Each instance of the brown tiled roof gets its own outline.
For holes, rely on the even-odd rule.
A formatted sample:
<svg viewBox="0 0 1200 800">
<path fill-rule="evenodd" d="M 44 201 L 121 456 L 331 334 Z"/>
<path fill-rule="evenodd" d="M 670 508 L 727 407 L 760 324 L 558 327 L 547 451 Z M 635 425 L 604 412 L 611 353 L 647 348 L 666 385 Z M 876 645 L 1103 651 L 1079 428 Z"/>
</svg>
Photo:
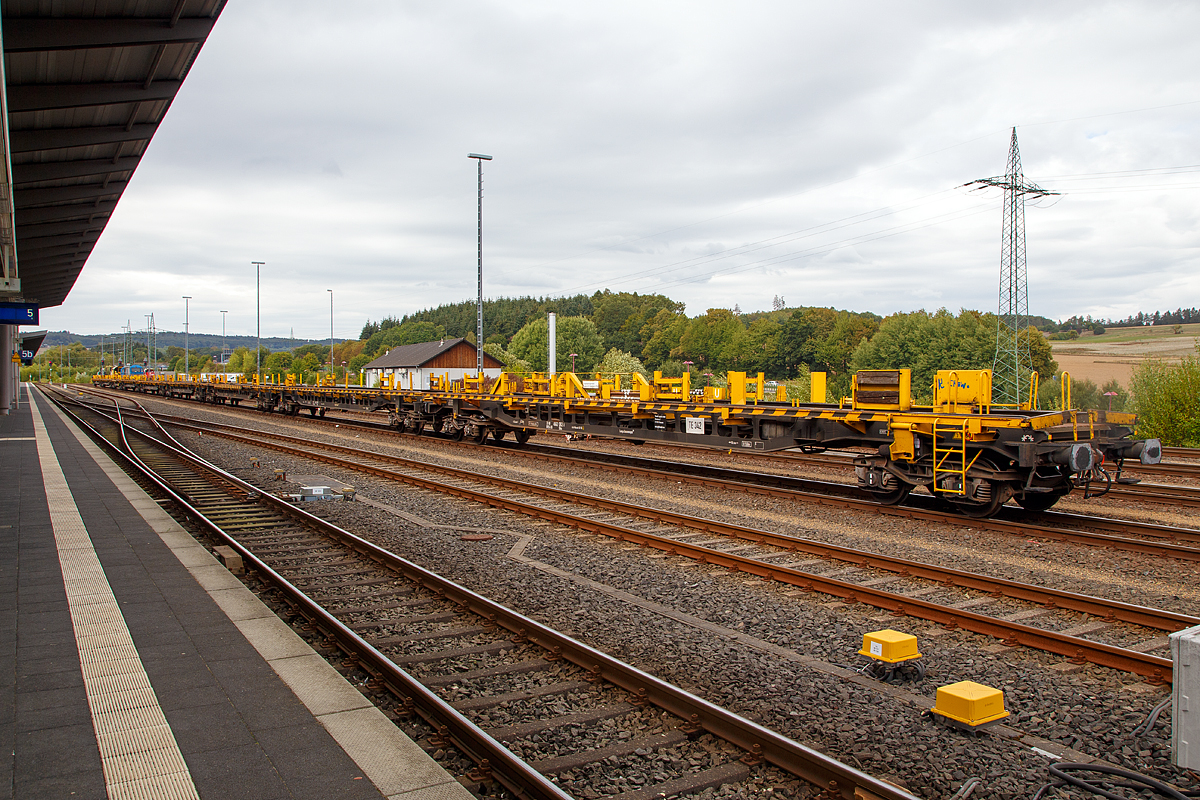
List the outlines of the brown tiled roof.
<svg viewBox="0 0 1200 800">
<path fill-rule="evenodd" d="M 416 368 L 422 366 L 442 353 L 446 352 L 466 340 L 462 338 L 455 338 L 395 347 L 389 352 L 364 365 L 363 370 L 370 369 Z M 504 365 L 488 354 L 484 354 L 485 367 L 498 368 Z"/>
</svg>

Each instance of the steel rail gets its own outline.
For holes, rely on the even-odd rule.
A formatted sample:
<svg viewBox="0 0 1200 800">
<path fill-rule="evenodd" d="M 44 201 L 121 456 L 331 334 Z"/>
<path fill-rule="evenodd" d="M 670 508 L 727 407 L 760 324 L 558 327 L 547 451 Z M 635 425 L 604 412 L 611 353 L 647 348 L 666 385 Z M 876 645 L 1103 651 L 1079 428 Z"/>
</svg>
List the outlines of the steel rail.
<svg viewBox="0 0 1200 800">
<path fill-rule="evenodd" d="M 1144 501 L 1164 504 L 1200 507 L 1200 488 L 1162 484 L 1143 484 L 1121 485 L 1114 484 L 1105 494 L 1112 497 L 1124 497 L 1137 501 Z"/>
<path fill-rule="evenodd" d="M 994 578 L 845 547 L 835 546 L 791 536 L 663 511 L 650 511 L 641 506 L 506 479 L 495 479 L 470 471 L 418 462 L 401 457 L 363 451 L 342 445 L 317 443 L 287 435 L 221 425 L 232 432 L 253 433 L 306 445 L 316 444 L 324 449 L 391 462 L 399 462 L 411 468 L 430 470 L 462 479 L 485 481 L 501 487 L 515 486 L 520 491 L 533 492 L 557 499 L 587 504 L 604 503 L 606 509 L 717 534 L 812 554 L 864 567 L 872 567 L 943 583 L 952 582 L 962 588 L 981 590 L 991 594 L 1001 591 L 1004 596 L 1054 607 L 1068 608 L 1114 621 L 1118 620 L 1168 631 L 1200 623 L 1200 618 L 1052 589 L 1042 589 L 1001 578 Z M 648 469 L 637 469 L 638 473 L 673 479 L 676 475 Z M 203 431 L 203 427 L 187 422 L 173 421 L 172 425 Z M 345 463 L 341 465 L 354 464 L 356 469 L 374 469 L 371 465 L 355 462 Z M 703 481 L 706 486 L 725 486 L 726 482 Z M 246 444 L 259 444 L 258 440 L 247 438 Z M 394 477 L 388 469 L 381 476 Z"/>
<path fill-rule="evenodd" d="M 715 488 L 731 488 L 749 493 L 788 499 L 797 499 L 835 507 L 848 507 L 924 521 L 949 522 L 966 527 L 1021 536 L 1035 536 L 1078 544 L 1107 547 L 1161 557 L 1200 561 L 1200 549 L 1169 542 L 1147 541 L 1079 530 L 1050 528 L 1006 520 L 965 518 L 952 514 L 916 508 L 882 506 L 870 501 L 830 496 L 715 478 L 708 478 L 645 468 L 586 461 L 589 466 L 602 466 L 618 471 L 625 469 L 631 473 L 674 480 Z M 506 480 L 463 470 L 369 452 L 346 446 L 313 441 L 285 434 L 252 430 L 224 424 L 168 421 L 173 425 L 202 432 L 213 431 L 235 437 L 250 433 L 307 446 L 316 446 L 349 454 L 403 462 L 412 467 L 478 481 L 497 482 Z M 1200 542 L 1200 531 L 1172 529 L 1181 538 L 1191 535 Z M 296 451 L 295 454 L 322 460 L 308 451 Z M 668 513 L 640 509 L 642 516 Z M 246 444 L 263 444 L 259 440 L 247 439 Z M 559 491 L 543 487 L 536 487 L 543 492 Z M 562 490 L 563 498 L 576 495 Z M 719 524 L 704 519 L 706 525 Z"/>
<path fill-rule="evenodd" d="M 278 510 L 322 530 L 376 562 L 387 565 L 410 580 L 515 634 L 514 642 L 528 641 L 589 671 L 597 680 L 604 679 L 746 750 L 750 759 L 764 759 L 836 796 L 852 800 L 918 800 L 913 795 L 733 713 L 554 630 L 290 504 L 194 455 L 130 429 L 199 468 L 205 469 L 270 503 Z M 247 563 L 313 616 L 315 620 L 347 653 L 354 652 L 392 688 L 413 699 L 417 707 L 437 716 L 457 744 L 470 744 L 462 750 L 478 763 L 488 757 L 488 767 L 494 772 L 511 765 L 520 767 L 530 785 L 505 785 L 521 797 L 572 800 L 567 795 L 425 687 L 277 573 L 149 471 L 149 477 L 222 540 L 234 547 Z M 72 414 L 83 426 L 92 427 Z"/>
<path fill-rule="evenodd" d="M 838 455 L 823 453 L 796 453 L 784 451 L 780 452 L 756 454 L 752 453 L 742 453 L 750 458 L 785 460 L 829 466 L 842 467 L 852 466 L 851 459 L 858 454 L 851 452 Z M 1164 476 L 1185 477 L 1200 476 L 1200 464 L 1161 463 L 1154 465 L 1145 465 L 1136 461 L 1126 462 L 1123 468 L 1124 472 Z M 1164 454 L 1168 448 L 1164 448 Z"/>
<path fill-rule="evenodd" d="M 305 441 L 279 434 L 254 433 L 303 443 L 303 448 L 222 431 L 215 434 L 255 446 L 264 446 L 296 456 L 375 475 L 600 534 L 723 567 L 857 602 L 861 601 L 896 613 L 930 620 L 950 628 L 958 627 L 1003 639 L 1005 643 L 1020 644 L 1146 676 L 1155 682 L 1169 681 L 1173 665 L 1170 660 L 880 590 L 732 554 L 460 486 L 455 486 L 370 464 L 330 456 L 311 450 L 313 446 L 404 464 L 410 468 L 535 494 L 574 504 L 580 504 L 713 533 L 723 533 L 752 541 L 825 556 L 891 571 L 918 575 L 952 586 L 977 589 L 1053 607 L 1069 608 L 1163 630 L 1174 630 L 1200 623 L 1200 618 L 967 573 L 733 525 L 512 480 L 389 456 L 365 453 L 344 446 Z M 172 424 L 194 429 L 199 426 Z"/>
<path fill-rule="evenodd" d="M 190 516 L 217 538 L 237 551 L 247 567 L 285 595 L 291 605 L 316 625 L 346 653 L 356 655 L 367 671 L 379 677 L 396 695 L 411 698 L 417 710 L 431 723 L 444 727 L 456 746 L 477 764 L 485 763 L 497 780 L 520 797 L 541 800 L 569 800 L 573 799 L 402 669 L 260 559 L 159 476 L 137 456 L 126 440 L 127 454 L 114 446 L 112 451 L 123 457 L 130 466 L 166 494 Z M 319 518 L 296 509 L 217 467 L 120 422 L 118 409 L 118 425 L 124 442 L 126 430 L 131 430 L 181 459 L 221 477 L 257 497 L 275 504 L 277 509 L 317 527 L 370 558 L 387 553 L 397 560 L 401 559 Z M 55 403 L 78 424 L 102 440 L 108 441 L 99 430 L 59 403 Z"/>
<path fill-rule="evenodd" d="M 567 461 L 606 468 L 615 463 L 632 474 L 665 478 L 708 487 L 718 487 L 833 506 L 854 508 L 872 513 L 924 521 L 939 521 L 959 526 L 1020 536 L 1035 536 L 1073 543 L 1200 561 L 1200 549 L 1180 546 L 1179 542 L 1200 543 L 1200 530 L 1128 520 L 1055 511 L 1038 512 L 1038 517 L 1061 523 L 1063 527 L 1050 527 L 1025 521 L 1031 512 L 1001 509 L 1000 515 L 987 519 L 971 518 L 932 507 L 934 498 L 910 496 L 909 501 L 920 505 L 883 506 L 854 486 L 770 473 L 748 473 L 715 466 L 672 461 L 661 461 L 600 451 L 581 451 L 541 444 L 498 446 L 490 443 L 487 449 L 499 449 L 526 458 Z M 398 431 L 368 423 L 317 419 L 318 424 L 363 428 L 403 438 L 408 437 L 429 441 L 428 437 Z M 170 415 L 158 415 L 173 424 L 195 425 L 195 419 Z M 251 430 L 228 424 L 205 422 L 205 426 L 237 432 Z M 1131 534 L 1169 541 L 1167 546 L 1125 538 Z M 1123 534 L 1117 537 L 1102 535 L 1087 529 Z M 96 395 L 111 399 L 110 393 L 91 389 Z M 480 446 L 456 441 L 457 446 L 476 447 Z M 640 465 L 654 462 L 654 468 Z M 305 418 L 305 425 L 315 420 Z"/>
<path fill-rule="evenodd" d="M 937 501 L 933 497 L 909 496 L 910 506 L 883 506 L 870 498 L 869 494 L 850 484 L 832 483 L 787 475 L 757 472 L 749 473 L 721 467 L 683 462 L 654 460 L 642 457 L 615 454 L 604 451 L 582 451 L 549 445 L 506 446 L 505 451 L 532 458 L 559 459 L 598 465 L 615 463 L 641 474 L 699 477 L 712 476 L 734 488 L 740 488 L 744 485 L 765 486 L 788 490 L 791 494 L 778 496 L 798 496 L 806 501 L 813 494 L 858 501 L 852 506 L 886 515 L 909 516 L 908 509 L 919 509 L 942 521 L 966 527 L 995 528 L 980 524 L 998 521 L 1027 527 L 1014 531 L 1019 535 L 1028 535 L 1030 530 L 1043 531 L 1049 536 L 1061 529 L 1032 524 L 1023 520 L 1035 515 L 1031 512 L 1002 508 L 998 516 L 983 520 L 939 510 L 931 505 Z M 1037 516 L 1070 525 L 1083 526 L 1117 533 L 1142 535 L 1177 542 L 1194 542 L 1200 544 L 1200 530 L 1057 511 L 1037 512 Z M 653 462 L 655 467 L 638 466 Z M 586 458 L 580 457 L 580 451 L 589 454 Z M 1106 542 L 1105 546 L 1120 547 Z"/>
</svg>

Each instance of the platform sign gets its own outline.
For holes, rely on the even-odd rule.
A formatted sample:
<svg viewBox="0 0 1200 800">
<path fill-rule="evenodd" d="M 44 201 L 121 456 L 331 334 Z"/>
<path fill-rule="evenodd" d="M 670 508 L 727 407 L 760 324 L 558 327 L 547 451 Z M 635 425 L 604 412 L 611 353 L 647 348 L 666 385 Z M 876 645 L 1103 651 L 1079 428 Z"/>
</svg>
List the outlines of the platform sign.
<svg viewBox="0 0 1200 800">
<path fill-rule="evenodd" d="M 5 303 L 0 303 L 0 324 L 35 325 L 39 324 L 39 306 L 35 303 Z"/>
<path fill-rule="evenodd" d="M 21 364 L 25 366 L 32 366 L 35 354 L 34 351 L 22 349 L 20 352 L 20 356 Z"/>
</svg>

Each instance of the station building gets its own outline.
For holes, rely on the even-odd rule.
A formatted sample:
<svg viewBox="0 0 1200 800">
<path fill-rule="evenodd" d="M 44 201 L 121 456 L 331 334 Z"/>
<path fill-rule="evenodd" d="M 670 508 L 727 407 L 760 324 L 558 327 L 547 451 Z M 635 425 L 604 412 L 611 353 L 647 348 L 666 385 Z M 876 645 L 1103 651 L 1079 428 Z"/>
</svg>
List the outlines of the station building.
<svg viewBox="0 0 1200 800">
<path fill-rule="evenodd" d="M 377 387 L 385 376 L 394 376 L 395 381 L 393 385 L 399 388 L 428 388 L 431 377 L 447 376 L 452 380 L 460 379 L 467 375 L 476 375 L 477 353 L 475 346 L 462 337 L 395 347 L 364 366 L 364 386 Z M 483 370 L 486 377 L 497 378 L 505 367 L 501 362 L 485 352 L 483 356 Z"/>
</svg>

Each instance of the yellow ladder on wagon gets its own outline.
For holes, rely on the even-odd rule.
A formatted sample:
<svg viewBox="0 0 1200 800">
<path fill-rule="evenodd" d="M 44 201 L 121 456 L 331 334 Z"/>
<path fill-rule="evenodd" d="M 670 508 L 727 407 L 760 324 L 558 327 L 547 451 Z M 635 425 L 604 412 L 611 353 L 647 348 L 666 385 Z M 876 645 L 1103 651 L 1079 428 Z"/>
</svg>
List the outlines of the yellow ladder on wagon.
<svg viewBox="0 0 1200 800">
<path fill-rule="evenodd" d="M 950 419 L 935 418 L 933 426 L 933 486 L 942 493 L 966 495 L 966 474 L 971 465 L 966 462 L 966 446 L 968 434 L 968 424 L 966 419 Z M 951 481 L 950 488 L 943 487 L 941 479 L 952 477 L 958 477 L 957 487 Z M 944 439 L 950 446 L 939 446 Z"/>
</svg>

